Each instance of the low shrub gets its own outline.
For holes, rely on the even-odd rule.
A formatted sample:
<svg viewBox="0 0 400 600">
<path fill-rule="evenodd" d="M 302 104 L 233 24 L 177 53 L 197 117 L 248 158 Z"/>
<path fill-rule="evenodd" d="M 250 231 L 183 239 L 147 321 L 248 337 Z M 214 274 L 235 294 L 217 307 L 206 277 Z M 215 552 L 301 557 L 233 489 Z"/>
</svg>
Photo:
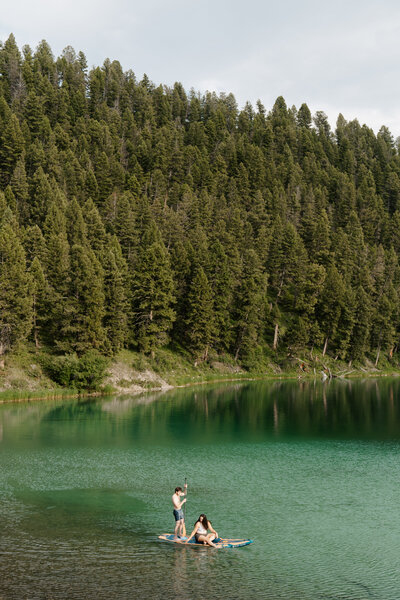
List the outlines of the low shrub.
<svg viewBox="0 0 400 600">
<path fill-rule="evenodd" d="M 79 357 L 75 353 L 62 356 L 52 357 L 47 357 L 44 361 L 43 367 L 46 371 L 51 379 L 61 386 L 72 388 L 79 390 L 96 390 L 99 386 L 104 378 L 109 361 L 108 359 L 95 350 L 91 350 Z"/>
</svg>

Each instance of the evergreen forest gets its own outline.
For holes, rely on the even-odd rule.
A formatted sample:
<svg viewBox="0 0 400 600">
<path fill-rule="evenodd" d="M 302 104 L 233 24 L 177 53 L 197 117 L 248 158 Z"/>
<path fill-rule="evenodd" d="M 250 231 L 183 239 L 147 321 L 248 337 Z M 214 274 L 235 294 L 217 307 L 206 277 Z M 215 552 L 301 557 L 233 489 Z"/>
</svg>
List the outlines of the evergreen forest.
<svg viewBox="0 0 400 600">
<path fill-rule="evenodd" d="M 322 110 L 312 115 L 307 105 L 288 107 L 281 96 L 267 109 L 259 102 L 239 108 L 233 95 L 186 91 L 181 84 L 155 86 L 145 74 L 140 82 L 132 71 L 124 72 L 119 62 L 106 59 L 103 65 L 89 70 L 85 55 L 67 46 L 58 59 L 44 40 L 33 50 L 28 46 L 19 49 L 12 34 L 0 47 L 0 354 L 11 352 L 23 343 L 56 355 L 83 354 L 94 349 L 109 357 L 128 347 L 153 357 L 163 346 L 190 353 L 194 361 L 207 361 L 210 353 L 229 356 L 247 369 L 262 363 L 267 357 L 317 349 L 323 355 L 354 362 L 396 360 L 400 331 L 400 145 L 384 125 L 379 132 L 339 115 L 334 131 Z"/>
</svg>

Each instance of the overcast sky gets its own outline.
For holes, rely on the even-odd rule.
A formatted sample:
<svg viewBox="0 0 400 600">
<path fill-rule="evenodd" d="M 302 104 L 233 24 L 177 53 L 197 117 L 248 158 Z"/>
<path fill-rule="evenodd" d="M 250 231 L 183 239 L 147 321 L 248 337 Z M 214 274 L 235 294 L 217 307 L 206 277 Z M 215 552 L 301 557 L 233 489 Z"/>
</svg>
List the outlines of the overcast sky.
<svg viewBox="0 0 400 600">
<path fill-rule="evenodd" d="M 187 90 L 226 92 L 234 94 L 241 108 L 247 100 L 254 104 L 259 98 L 268 111 L 278 96 L 282 95 L 289 106 L 307 103 L 313 113 L 318 110 L 326 111 L 333 127 L 340 112 L 348 121 L 355 118 L 378 131 L 381 125 L 387 125 L 395 137 L 400 136 L 400 3 L 394 0 L 262 0 L 168 0 L 70 0 L 60 3 L 50 0 L 15 0 L 2 5 L 0 24 L 0 40 L 5 41 L 10 33 L 14 33 L 19 48 L 28 43 L 34 50 L 41 39 L 46 39 L 57 57 L 68 44 L 84 52 L 90 67 L 102 64 L 105 58 L 119 60 L 124 70 L 132 69 L 140 80 L 145 72 L 153 82 L 170 85 L 179 80 Z"/>
</svg>

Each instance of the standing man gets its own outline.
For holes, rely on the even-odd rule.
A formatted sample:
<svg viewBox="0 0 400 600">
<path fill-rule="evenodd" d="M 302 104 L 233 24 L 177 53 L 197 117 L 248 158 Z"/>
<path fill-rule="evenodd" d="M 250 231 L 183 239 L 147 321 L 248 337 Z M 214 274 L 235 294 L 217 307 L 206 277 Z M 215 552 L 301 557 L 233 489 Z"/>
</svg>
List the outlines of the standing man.
<svg viewBox="0 0 400 600">
<path fill-rule="evenodd" d="M 186 495 L 187 491 L 187 484 L 184 485 L 184 492 L 180 486 L 175 488 L 175 492 L 172 497 L 172 501 L 174 508 L 173 512 L 175 519 L 174 539 L 175 541 L 186 534 L 185 527 L 184 516 L 182 508 L 183 504 L 187 502 L 185 497 L 182 501 L 182 497 Z"/>
</svg>

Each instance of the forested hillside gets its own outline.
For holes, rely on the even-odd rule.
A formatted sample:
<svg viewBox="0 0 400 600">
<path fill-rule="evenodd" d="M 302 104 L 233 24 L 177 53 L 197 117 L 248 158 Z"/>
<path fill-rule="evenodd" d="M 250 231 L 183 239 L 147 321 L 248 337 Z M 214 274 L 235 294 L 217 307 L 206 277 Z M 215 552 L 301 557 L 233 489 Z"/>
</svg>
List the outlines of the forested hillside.
<svg viewBox="0 0 400 600">
<path fill-rule="evenodd" d="M 110 355 L 127 346 L 154 355 L 161 346 L 170 345 L 190 351 L 196 360 L 206 359 L 210 351 L 229 354 L 245 366 L 253 366 L 265 356 L 309 348 L 350 361 L 376 360 L 380 353 L 391 357 L 397 350 L 400 327 L 400 150 L 385 126 L 376 134 L 366 126 L 339 116 L 333 132 L 324 113 L 318 111 L 313 118 L 307 105 L 289 108 L 280 96 L 272 107 L 246 105 L 241 111 L 233 96 L 185 91 L 181 84 L 155 87 L 145 75 L 140 82 L 132 71 L 124 72 L 118 61 L 106 60 L 103 66 L 89 70 L 84 54 L 67 47 L 57 60 L 44 40 L 35 51 L 26 46 L 19 50 L 12 34 L 0 49 L 0 350 L 7 353 L 23 341 L 55 353 L 83 353 L 93 348 Z"/>
</svg>

